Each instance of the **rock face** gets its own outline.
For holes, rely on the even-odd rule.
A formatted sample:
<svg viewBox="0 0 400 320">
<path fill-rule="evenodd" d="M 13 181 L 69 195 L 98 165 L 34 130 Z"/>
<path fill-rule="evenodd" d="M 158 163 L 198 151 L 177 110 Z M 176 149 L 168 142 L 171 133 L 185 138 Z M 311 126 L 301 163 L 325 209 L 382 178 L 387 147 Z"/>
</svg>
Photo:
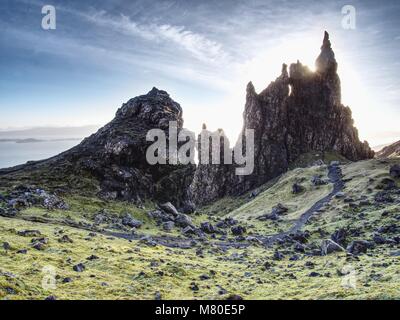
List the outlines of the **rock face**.
<svg viewBox="0 0 400 320">
<path fill-rule="evenodd" d="M 16 169 L 4 170 L 0 174 L 21 170 L 29 171 L 42 170 L 54 170 L 56 174 L 65 175 L 69 173 L 97 178 L 100 186 L 99 196 L 106 199 L 117 199 L 126 200 L 141 203 L 145 198 L 162 202 L 172 201 L 177 207 L 185 205 L 184 200 L 187 190 L 193 178 L 195 165 L 150 165 L 146 159 L 146 150 L 153 142 L 146 141 L 146 135 L 150 129 L 162 129 L 169 140 L 168 130 L 170 121 L 176 121 L 178 132 L 183 129 L 182 107 L 170 98 L 167 92 L 154 88 L 147 94 L 131 99 L 118 110 L 114 119 L 96 133 L 85 139 L 82 143 L 58 156 L 41 162 L 29 164 Z"/>
<path fill-rule="evenodd" d="M 372 158 L 374 154 L 367 142 L 360 142 L 357 130 L 354 126 L 350 108 L 341 104 L 341 94 L 340 81 L 337 71 L 337 64 L 327 31 L 325 33 L 321 53 L 316 61 L 316 72 L 312 72 L 299 62 L 291 65 L 288 72 L 287 65 L 283 65 L 281 75 L 258 95 L 252 83 L 248 83 L 242 136 L 246 129 L 253 129 L 255 138 L 254 145 L 254 154 L 255 164 L 253 174 L 246 176 L 235 176 L 233 172 L 233 166 L 213 165 L 198 166 L 195 179 L 191 186 L 194 201 L 198 204 L 203 204 L 216 199 L 224 195 L 231 195 L 240 194 L 252 189 L 287 171 L 290 163 L 294 161 L 302 154 L 313 151 L 323 152 L 334 151 L 352 161 Z M 203 194 L 204 186 L 209 186 L 210 192 Z"/>
<path fill-rule="evenodd" d="M 385 147 L 377 153 L 377 157 L 380 158 L 399 158 L 400 156 L 400 141 L 397 142 Z"/>
</svg>

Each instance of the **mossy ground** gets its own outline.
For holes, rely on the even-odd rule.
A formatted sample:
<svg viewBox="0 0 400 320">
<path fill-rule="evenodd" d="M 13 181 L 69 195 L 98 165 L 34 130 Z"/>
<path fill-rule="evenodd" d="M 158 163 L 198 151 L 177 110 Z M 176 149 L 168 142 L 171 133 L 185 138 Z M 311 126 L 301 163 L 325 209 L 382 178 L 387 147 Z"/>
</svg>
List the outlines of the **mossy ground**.
<svg viewBox="0 0 400 320">
<path fill-rule="evenodd" d="M 400 299 L 400 258 L 391 254 L 399 251 L 399 247 L 386 245 L 378 246 L 356 259 L 348 257 L 343 251 L 326 256 L 307 256 L 293 252 L 290 248 L 280 249 L 285 256 L 282 261 L 275 261 L 272 257 L 276 248 L 266 248 L 256 244 L 242 249 L 222 249 L 211 240 L 190 249 L 179 249 L 160 246 L 150 247 L 139 241 L 129 241 L 100 234 L 89 236 L 89 231 L 66 226 L 63 221 L 68 215 L 73 221 L 91 223 L 95 213 L 102 209 L 118 214 L 130 212 L 133 217 L 144 222 L 140 233 L 154 235 L 179 235 L 179 230 L 166 234 L 145 214 L 155 206 L 149 202 L 143 209 L 125 202 L 106 202 L 93 197 L 67 194 L 64 199 L 70 206 L 69 211 L 50 211 L 37 207 L 28 208 L 13 219 L 0 217 L 0 299 L 43 299 L 51 295 L 61 299 L 154 299 L 156 292 L 160 292 L 162 299 L 224 299 L 231 294 L 238 294 L 247 299 Z M 331 190 L 331 185 L 313 187 L 309 181 L 314 174 L 326 175 L 326 167 L 312 167 L 292 170 L 267 187 L 257 197 L 250 199 L 248 195 L 238 198 L 223 199 L 193 216 L 195 224 L 212 219 L 211 214 L 219 217 L 232 216 L 247 225 L 250 233 L 265 235 L 288 228 L 299 215 Z M 398 203 L 365 206 L 360 209 L 353 209 L 341 199 L 334 199 L 304 227 L 311 232 L 311 241 L 321 241 L 320 230 L 330 233 L 340 227 L 360 228 L 360 239 L 368 239 L 378 226 L 399 223 L 400 209 Z M 395 159 L 387 162 L 371 160 L 341 166 L 346 181 L 345 194 L 357 200 L 363 195 L 372 200 L 380 179 L 388 177 L 388 169 Z M 262 222 L 254 218 L 268 211 L 279 202 L 289 207 L 289 212 L 278 225 Z M 49 241 L 42 252 L 31 247 L 31 237 L 18 236 L 18 230 L 39 230 Z M 43 268 L 55 271 L 56 287 L 49 288 L 41 284 L 46 275 Z M 307 188 L 305 192 L 296 196 L 291 193 L 292 182 L 299 182 Z M 74 272 L 73 265 L 84 262 L 86 269 L 82 272 Z M 68 235 L 74 243 L 64 243 L 57 241 L 64 235 Z M 45 223 L 31 222 L 23 219 L 42 217 Z M 2 245 L 6 241 L 12 248 L 5 250 Z M 91 255 L 99 256 L 98 260 L 86 260 Z M 209 280 L 200 280 L 201 275 L 209 275 Z M 28 250 L 26 254 L 16 253 L 23 248 Z M 72 278 L 70 283 L 62 283 L 64 278 Z M 195 251 L 201 248 L 203 253 L 199 256 Z M 194 291 L 193 281 L 198 287 L 199 291 Z M 297 254 L 298 260 L 290 259 Z M 345 287 L 348 282 L 354 287 Z M 267 269 L 265 263 L 271 264 Z"/>
</svg>

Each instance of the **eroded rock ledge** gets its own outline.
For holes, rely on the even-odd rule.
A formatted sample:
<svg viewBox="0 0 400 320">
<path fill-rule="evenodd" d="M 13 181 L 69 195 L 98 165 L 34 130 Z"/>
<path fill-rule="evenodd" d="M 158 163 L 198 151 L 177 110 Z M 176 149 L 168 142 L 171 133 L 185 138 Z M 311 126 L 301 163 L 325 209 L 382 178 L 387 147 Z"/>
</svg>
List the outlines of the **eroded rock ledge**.
<svg viewBox="0 0 400 320">
<path fill-rule="evenodd" d="M 345 106 L 341 102 L 341 90 L 340 81 L 337 71 L 337 64 L 328 33 L 325 32 L 321 53 L 316 61 L 316 71 L 312 72 L 298 61 L 290 65 L 288 73 L 287 65 L 283 65 L 281 75 L 258 95 L 252 83 L 248 83 L 242 136 L 246 129 L 255 129 L 255 165 L 253 174 L 246 176 L 235 176 L 232 165 L 199 165 L 196 171 L 194 180 L 191 186 L 191 193 L 195 202 L 200 205 L 217 199 L 225 195 L 237 195 L 259 186 L 288 170 L 290 164 L 302 154 L 313 151 L 325 152 L 334 151 L 350 160 L 355 161 L 372 158 L 374 154 L 367 142 L 361 142 L 358 137 L 358 132 L 354 125 L 350 108 Z"/>
</svg>

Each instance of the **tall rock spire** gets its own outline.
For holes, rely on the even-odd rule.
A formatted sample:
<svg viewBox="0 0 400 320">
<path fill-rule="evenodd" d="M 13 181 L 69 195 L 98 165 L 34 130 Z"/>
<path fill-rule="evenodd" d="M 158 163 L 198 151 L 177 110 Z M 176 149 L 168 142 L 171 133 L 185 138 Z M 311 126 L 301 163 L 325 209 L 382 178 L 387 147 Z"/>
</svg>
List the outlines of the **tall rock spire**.
<svg viewBox="0 0 400 320">
<path fill-rule="evenodd" d="M 331 43 L 329 39 L 329 34 L 326 30 L 325 32 L 323 42 L 321 49 L 321 52 L 316 61 L 316 68 L 317 72 L 322 73 L 336 73 L 337 69 L 337 63 L 335 57 L 334 51 L 332 50 Z"/>
</svg>

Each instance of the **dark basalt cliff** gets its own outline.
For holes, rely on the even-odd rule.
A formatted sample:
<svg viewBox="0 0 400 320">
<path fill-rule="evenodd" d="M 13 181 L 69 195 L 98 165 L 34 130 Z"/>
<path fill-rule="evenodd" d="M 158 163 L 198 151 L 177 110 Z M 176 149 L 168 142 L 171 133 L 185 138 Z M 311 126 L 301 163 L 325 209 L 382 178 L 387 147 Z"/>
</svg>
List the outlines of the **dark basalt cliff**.
<svg viewBox="0 0 400 320">
<path fill-rule="evenodd" d="M 14 168 L 0 170 L 0 175 L 11 175 L 20 172 L 27 172 L 32 176 L 37 176 L 37 172 L 48 172 L 56 179 L 62 180 L 66 175 L 70 174 L 93 177 L 98 180 L 100 188 L 98 194 L 101 198 L 127 200 L 140 204 L 146 199 L 163 202 L 170 201 L 179 207 L 187 205 L 183 199 L 187 198 L 188 188 L 193 178 L 195 165 L 150 165 L 146 159 L 146 150 L 153 142 L 146 141 L 146 135 L 150 129 L 162 129 L 166 134 L 168 140 L 169 121 L 177 121 L 178 131 L 182 129 L 183 124 L 182 109 L 179 104 L 172 100 L 167 92 L 153 88 L 148 94 L 131 99 L 118 110 L 114 119 L 85 140 L 77 146 L 55 157 L 44 161 L 30 163 Z M 69 186 L 73 191 L 74 186 Z"/>
<path fill-rule="evenodd" d="M 139 203 L 146 199 L 162 202 L 169 201 L 178 207 L 190 210 L 193 202 L 200 205 L 214 201 L 226 195 L 237 195 L 257 187 L 288 170 L 290 164 L 302 154 L 313 151 L 323 152 L 334 151 L 352 161 L 371 158 L 375 156 L 366 142 L 360 142 L 349 108 L 341 104 L 340 82 L 337 72 L 337 64 L 329 39 L 329 35 L 325 33 L 321 53 L 316 62 L 316 72 L 312 72 L 299 62 L 291 65 L 288 72 L 286 64 L 283 66 L 281 75 L 262 92 L 257 94 L 251 82 L 247 85 L 247 94 L 244 116 L 243 136 L 246 129 L 254 129 L 254 172 L 249 176 L 235 176 L 236 165 L 228 164 L 218 164 L 180 165 L 150 165 L 146 159 L 146 150 L 153 143 L 145 141 L 148 130 L 157 128 L 162 129 L 168 138 L 168 126 L 170 121 L 177 121 L 178 131 L 182 130 L 183 122 L 181 106 L 171 99 L 167 92 L 153 88 L 148 94 L 131 99 L 120 108 L 111 122 L 77 146 L 57 156 L 50 159 L 0 171 L 1 176 L 11 176 L 16 173 L 29 173 L 36 184 L 40 184 L 40 176 L 45 172 L 47 177 L 62 180 L 71 174 L 79 177 L 88 176 L 97 180 L 99 184 L 98 195 L 103 198 L 127 200 Z M 70 184 L 69 188 L 73 190 L 75 186 Z M 223 130 L 218 131 L 223 137 Z"/>
<path fill-rule="evenodd" d="M 360 142 L 357 130 L 354 125 L 350 108 L 341 104 L 340 80 L 337 73 L 337 64 L 327 31 L 325 33 L 321 53 L 316 62 L 316 72 L 312 72 L 299 62 L 291 65 L 288 72 L 286 64 L 283 66 L 281 75 L 262 92 L 257 94 L 252 83 L 248 83 L 242 135 L 245 129 L 253 129 L 255 137 L 254 150 L 255 165 L 253 174 L 246 176 L 235 176 L 234 171 L 234 166 L 218 165 L 211 165 L 199 166 L 195 175 L 195 179 L 191 186 L 191 191 L 194 201 L 198 204 L 203 204 L 217 199 L 224 195 L 233 195 L 245 192 L 262 184 L 288 170 L 290 164 L 302 154 L 313 151 L 325 152 L 334 151 L 350 160 L 355 161 L 372 158 L 374 154 L 367 142 Z M 213 183 L 212 191 L 208 186 Z M 223 179 L 216 179 L 220 175 Z"/>
</svg>

